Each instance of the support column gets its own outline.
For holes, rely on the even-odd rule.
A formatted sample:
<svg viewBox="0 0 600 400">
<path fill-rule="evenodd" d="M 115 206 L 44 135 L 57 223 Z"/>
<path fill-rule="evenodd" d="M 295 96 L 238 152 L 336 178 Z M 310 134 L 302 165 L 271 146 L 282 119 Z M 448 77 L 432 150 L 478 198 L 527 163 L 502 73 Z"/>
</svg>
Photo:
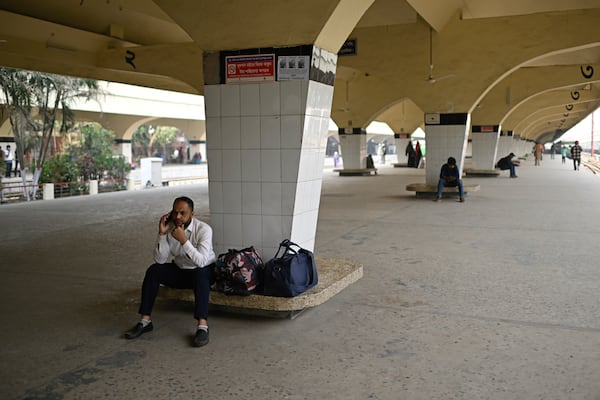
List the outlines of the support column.
<svg viewBox="0 0 600 400">
<path fill-rule="evenodd" d="M 343 169 L 362 169 L 366 168 L 366 157 L 367 153 L 366 148 L 366 130 L 358 128 L 339 128 L 340 148 L 341 148 L 343 163 Z"/>
<path fill-rule="evenodd" d="M 426 148 L 426 185 L 437 185 L 441 166 L 447 162 L 448 157 L 453 156 L 457 161 L 460 173 L 462 174 L 464 164 L 470 123 L 470 114 L 466 113 L 454 113 L 450 114 L 425 114 Z"/>
<path fill-rule="evenodd" d="M 498 138 L 497 152 L 496 161 L 512 152 L 519 156 L 520 156 L 519 151 L 513 148 L 514 141 L 511 130 L 508 132 L 501 132 Z"/>
<path fill-rule="evenodd" d="M 408 157 L 405 152 L 407 146 L 410 141 L 409 135 L 404 133 L 394 133 L 395 144 L 396 148 L 397 163 L 394 164 L 395 167 L 406 167 L 408 163 Z"/>
<path fill-rule="evenodd" d="M 217 254 L 231 248 L 241 248 L 254 245 L 266 261 L 272 257 L 283 239 L 289 239 L 303 247 L 313 251 L 314 246 L 320 200 L 322 175 L 332 100 L 337 55 L 313 46 L 301 46 L 287 49 L 258 49 L 205 55 L 205 94 L 210 212 L 210 223 L 214 231 L 213 241 Z M 237 72 L 239 76 L 231 80 L 226 72 Z M 247 77 L 264 71 L 265 77 Z M 278 76 L 268 75 L 276 69 Z"/>
<path fill-rule="evenodd" d="M 471 130 L 472 132 L 472 165 L 473 169 L 482 170 L 495 170 L 495 165 L 496 156 L 498 145 L 499 131 L 500 133 L 499 125 L 474 125 Z"/>
<path fill-rule="evenodd" d="M 121 139 L 115 139 L 116 153 L 116 155 L 121 155 L 125 157 L 126 162 L 131 163 L 132 159 L 132 147 L 131 140 Z"/>
</svg>

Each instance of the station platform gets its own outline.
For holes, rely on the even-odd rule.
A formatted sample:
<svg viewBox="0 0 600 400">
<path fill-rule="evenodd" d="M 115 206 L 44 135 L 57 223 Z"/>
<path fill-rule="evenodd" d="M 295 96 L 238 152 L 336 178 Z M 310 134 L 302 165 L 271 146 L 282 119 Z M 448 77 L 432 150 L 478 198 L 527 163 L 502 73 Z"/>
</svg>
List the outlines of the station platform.
<svg viewBox="0 0 600 400">
<path fill-rule="evenodd" d="M 600 234 L 600 177 L 585 168 L 574 172 L 572 164 L 544 158 L 539 168 L 526 159 L 517 170 L 518 180 L 502 174 L 496 178 L 468 178 L 481 189 L 469 194 L 467 203 L 423 201 L 404 189 L 410 182 L 425 182 L 425 170 L 377 164 L 378 178 L 340 177 L 330 168 L 324 169 L 315 251 L 317 257 L 352 260 L 362 266 L 364 276 L 317 306 L 311 307 L 292 320 L 214 311 L 209 315 L 210 343 L 199 350 L 190 346 L 195 324 L 191 302 L 159 296 L 153 313 L 154 331 L 132 341 L 123 339 L 123 333 L 137 321 L 141 282 L 152 257 L 157 221 L 178 195 L 192 196 L 199 218 L 210 221 L 207 183 L 183 185 L 51 200 L 0 205 L 2 236 L 0 243 L 0 310 L 4 318 L 0 335 L 0 399 L 96 399 L 101 398 L 152 399 L 315 399 L 332 397 L 354 399 L 593 399 L 600 393 L 598 346 L 600 339 L 598 292 L 600 281 L 595 242 Z"/>
</svg>

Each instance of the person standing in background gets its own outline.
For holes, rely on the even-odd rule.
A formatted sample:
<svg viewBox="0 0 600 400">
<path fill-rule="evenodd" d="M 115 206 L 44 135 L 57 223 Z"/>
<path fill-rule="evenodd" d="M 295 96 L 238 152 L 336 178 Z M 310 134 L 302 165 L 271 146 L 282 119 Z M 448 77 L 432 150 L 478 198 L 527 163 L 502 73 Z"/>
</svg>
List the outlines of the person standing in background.
<svg viewBox="0 0 600 400">
<path fill-rule="evenodd" d="M 9 177 L 11 176 L 13 161 L 13 157 L 10 144 L 6 146 L 5 155 L 5 164 L 6 166 L 5 177 Z"/>
<path fill-rule="evenodd" d="M 579 146 L 579 141 L 575 141 L 575 143 L 571 148 L 571 156 L 573 160 L 574 170 L 579 170 L 579 168 L 581 161 L 581 155 L 582 149 L 580 145 Z"/>
</svg>

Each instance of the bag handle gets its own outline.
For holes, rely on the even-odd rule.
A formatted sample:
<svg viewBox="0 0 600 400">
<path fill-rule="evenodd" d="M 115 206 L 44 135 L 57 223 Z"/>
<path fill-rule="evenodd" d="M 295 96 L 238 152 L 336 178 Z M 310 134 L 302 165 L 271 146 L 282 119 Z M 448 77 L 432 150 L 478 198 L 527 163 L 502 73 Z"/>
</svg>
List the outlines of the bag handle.
<svg viewBox="0 0 600 400">
<path fill-rule="evenodd" d="M 250 246 L 240 250 L 234 249 L 228 249 L 228 253 L 230 254 L 234 253 L 253 254 L 257 257 L 261 264 L 265 264 L 261 257 L 255 249 L 254 246 Z"/>
</svg>

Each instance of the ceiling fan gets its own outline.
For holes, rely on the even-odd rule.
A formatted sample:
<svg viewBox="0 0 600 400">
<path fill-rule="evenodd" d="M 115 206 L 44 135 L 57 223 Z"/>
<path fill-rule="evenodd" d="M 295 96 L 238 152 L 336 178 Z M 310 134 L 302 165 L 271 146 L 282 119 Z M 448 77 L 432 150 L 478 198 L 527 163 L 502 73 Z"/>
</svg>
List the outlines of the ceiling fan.
<svg viewBox="0 0 600 400">
<path fill-rule="evenodd" d="M 433 62 L 433 42 L 432 40 L 433 30 L 430 26 L 429 31 L 429 71 L 430 69 L 429 75 L 426 81 L 430 83 L 430 84 L 434 84 L 439 81 L 454 77 L 454 74 L 449 74 L 439 77 L 435 77 L 433 74 L 434 65 Z"/>
</svg>

